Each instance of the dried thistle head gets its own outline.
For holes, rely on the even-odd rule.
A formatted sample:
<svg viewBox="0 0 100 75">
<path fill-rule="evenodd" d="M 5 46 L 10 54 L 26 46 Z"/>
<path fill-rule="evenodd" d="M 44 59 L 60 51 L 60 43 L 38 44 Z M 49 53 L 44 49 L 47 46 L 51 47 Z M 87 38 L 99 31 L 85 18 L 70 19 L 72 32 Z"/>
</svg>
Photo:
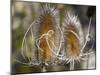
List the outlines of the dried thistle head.
<svg viewBox="0 0 100 75">
<path fill-rule="evenodd" d="M 37 48 L 38 50 L 36 51 L 40 51 L 37 53 L 39 53 L 38 58 L 39 56 L 40 62 L 43 58 L 43 61 L 50 61 L 52 56 L 52 53 L 50 49 L 51 46 L 52 47 L 51 43 L 47 43 L 48 39 L 51 40 L 54 38 L 53 36 L 55 28 L 59 21 L 58 20 L 58 10 L 54 7 L 49 4 L 42 4 L 44 5 L 40 5 L 40 13 L 38 19 L 37 17 L 35 21 L 34 19 L 34 22 L 30 25 L 25 34 L 23 38 L 22 45 L 21 53 L 24 59 L 28 58 L 26 54 L 26 50 L 28 53 L 28 49 L 24 49 L 24 48 L 27 43 L 26 41 L 25 43 L 26 37 L 27 35 L 31 35 L 33 39 L 33 37 L 35 37 L 36 43 Z M 35 59 L 30 60 L 29 58 L 29 63 L 31 62 L 32 64 L 32 61 L 34 65 L 34 62 L 33 62 Z M 34 49 L 31 50 L 37 49 L 36 48 L 35 47 Z M 49 44 L 50 46 L 49 48 L 48 46 Z M 31 32 L 31 34 L 28 33 Z"/>
<path fill-rule="evenodd" d="M 40 44 L 39 42 L 39 46 L 38 50 L 40 48 L 41 49 L 40 53 L 41 61 L 42 59 L 44 63 L 46 61 L 47 63 L 47 61 L 51 62 L 52 57 L 53 53 L 52 54 L 53 49 L 51 52 L 52 47 L 51 49 L 52 45 L 50 42 L 50 41 L 54 39 L 54 34 L 53 36 L 55 29 L 55 28 L 58 23 L 57 24 L 58 20 L 57 18 L 58 16 L 58 11 L 55 7 L 51 7 L 50 4 L 44 4 L 46 5 L 41 5 L 41 10 L 40 8 L 41 11 L 39 12 L 41 12 L 38 23 L 39 25 L 38 24 L 39 28 L 39 34 L 41 38 L 39 40 Z"/>
<path fill-rule="evenodd" d="M 81 48 L 83 44 L 84 40 L 84 38 L 81 26 L 79 19 L 78 20 L 77 15 L 76 17 L 74 13 L 71 12 L 73 11 L 68 11 L 65 17 L 62 27 L 64 34 L 64 38 L 66 45 L 65 44 L 66 48 L 66 54 L 68 58 L 75 60 L 79 60 L 81 52 Z"/>
<path fill-rule="evenodd" d="M 49 31 L 50 30 L 55 30 L 55 29 L 59 22 L 59 18 L 58 20 L 59 16 L 59 13 L 57 9 L 55 8 L 57 7 L 52 6 L 49 4 L 43 4 L 45 5 L 41 4 L 40 13 L 40 15 L 38 21 L 38 25 L 40 28 L 39 27 L 40 31 L 40 35 L 45 33 Z"/>
<path fill-rule="evenodd" d="M 80 53 L 80 44 L 78 38 L 71 32 L 69 31 L 71 30 L 77 34 L 78 32 L 77 33 L 75 27 L 70 25 L 68 29 L 69 30 L 66 34 L 67 39 L 66 37 L 67 46 L 66 47 L 67 51 L 67 55 L 74 58 L 78 57 Z"/>
</svg>

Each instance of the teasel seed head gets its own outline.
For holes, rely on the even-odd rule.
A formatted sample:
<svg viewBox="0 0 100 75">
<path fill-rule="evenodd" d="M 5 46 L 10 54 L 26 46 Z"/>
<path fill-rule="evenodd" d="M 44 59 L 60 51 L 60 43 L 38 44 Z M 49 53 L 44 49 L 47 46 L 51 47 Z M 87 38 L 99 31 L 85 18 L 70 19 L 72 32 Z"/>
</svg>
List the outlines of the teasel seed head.
<svg viewBox="0 0 100 75">
<path fill-rule="evenodd" d="M 39 40 L 40 41 L 40 45 L 38 46 L 43 50 L 41 51 L 40 52 L 40 57 L 45 63 L 45 61 L 48 62 L 49 61 L 50 62 L 53 57 L 52 58 L 53 54 L 51 50 L 50 51 L 50 46 L 53 50 L 52 44 L 49 42 L 48 44 L 48 40 L 54 40 L 55 36 L 54 37 L 54 32 L 56 32 L 56 28 L 59 23 L 59 13 L 57 9 L 49 4 L 43 4 L 45 5 L 41 5 L 40 13 L 39 22 L 38 20 L 39 31 L 39 35 L 41 38 L 42 35 L 46 35 L 44 37 Z"/>
<path fill-rule="evenodd" d="M 81 50 L 80 52 L 82 45 L 83 47 L 84 39 L 83 33 L 80 22 L 77 15 L 76 17 L 73 11 L 67 11 L 64 21 L 62 27 L 62 29 L 64 33 L 64 38 L 65 42 L 66 46 L 65 44 L 66 48 L 67 54 L 66 54 L 68 58 L 72 58 L 73 60 L 77 60 L 79 57 L 81 53 Z"/>
</svg>

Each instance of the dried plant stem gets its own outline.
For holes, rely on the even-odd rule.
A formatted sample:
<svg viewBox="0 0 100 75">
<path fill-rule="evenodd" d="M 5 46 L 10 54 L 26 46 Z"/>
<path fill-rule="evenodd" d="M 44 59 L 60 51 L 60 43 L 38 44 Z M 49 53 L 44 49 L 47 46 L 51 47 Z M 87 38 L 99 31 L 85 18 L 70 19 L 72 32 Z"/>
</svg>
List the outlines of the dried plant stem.
<svg viewBox="0 0 100 75">
<path fill-rule="evenodd" d="M 90 27 L 92 18 L 91 16 L 89 23 L 88 29 L 86 37 L 86 40 L 81 50 L 82 53 L 88 41 L 90 34 Z"/>
<path fill-rule="evenodd" d="M 70 70 L 74 70 L 74 58 L 71 62 L 70 60 Z"/>
<path fill-rule="evenodd" d="M 57 51 L 57 55 L 58 57 L 62 46 L 62 42 L 64 42 L 64 37 L 63 32 L 59 25 L 57 25 L 60 31 L 61 35 L 61 39 L 59 40 L 61 40 L 59 46 L 57 50 L 59 51 Z"/>
<path fill-rule="evenodd" d="M 21 53 L 24 59 L 26 59 L 24 53 L 24 49 L 23 48 L 26 36 L 32 26 L 35 22 L 34 20 L 27 30 L 23 38 L 22 43 L 21 49 Z"/>
</svg>

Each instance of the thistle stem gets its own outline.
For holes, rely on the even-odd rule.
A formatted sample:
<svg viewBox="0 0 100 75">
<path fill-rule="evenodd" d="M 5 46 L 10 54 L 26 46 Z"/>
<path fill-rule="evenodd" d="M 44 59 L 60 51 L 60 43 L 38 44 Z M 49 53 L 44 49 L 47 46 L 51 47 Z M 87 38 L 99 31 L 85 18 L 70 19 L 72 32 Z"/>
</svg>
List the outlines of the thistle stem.
<svg viewBox="0 0 100 75">
<path fill-rule="evenodd" d="M 70 60 L 70 70 L 74 70 L 74 58 L 71 62 Z"/>
<path fill-rule="evenodd" d="M 92 18 L 91 16 L 89 23 L 88 29 L 86 37 L 86 40 L 81 50 L 82 53 L 88 41 L 88 38 L 90 34 L 90 27 Z"/>
</svg>

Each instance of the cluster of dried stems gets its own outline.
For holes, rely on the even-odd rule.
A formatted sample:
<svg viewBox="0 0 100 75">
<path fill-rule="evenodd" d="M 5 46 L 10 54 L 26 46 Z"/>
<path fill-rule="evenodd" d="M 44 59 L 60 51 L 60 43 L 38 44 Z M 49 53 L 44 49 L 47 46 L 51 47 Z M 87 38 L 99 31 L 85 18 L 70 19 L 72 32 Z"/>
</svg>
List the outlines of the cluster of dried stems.
<svg viewBox="0 0 100 75">
<path fill-rule="evenodd" d="M 32 27 L 33 26 L 40 26 L 39 29 L 38 28 L 40 37 L 35 39 L 35 43 L 38 53 L 39 61 L 35 63 L 33 62 L 34 60 L 27 57 L 29 61 L 30 62 L 26 63 L 19 61 L 17 62 L 20 62 L 24 64 L 31 65 L 36 65 L 43 64 L 44 67 L 47 66 L 49 65 L 48 61 L 49 62 L 51 62 L 50 64 L 55 64 L 59 63 L 59 61 L 65 61 L 62 63 L 66 64 L 70 63 L 70 70 L 74 70 L 74 62 L 76 61 L 80 62 L 80 60 L 88 60 L 87 56 L 92 53 L 94 53 L 90 50 L 93 48 L 93 44 L 92 47 L 88 51 L 90 52 L 85 53 L 83 52 L 87 43 L 90 39 L 89 37 L 91 36 L 90 34 L 90 30 L 91 22 L 92 18 L 90 18 L 89 25 L 87 30 L 87 34 L 85 40 L 84 37 L 82 29 L 80 22 L 78 18 L 79 17 L 75 15 L 73 11 L 67 10 L 66 14 L 65 15 L 64 19 L 61 25 L 59 23 L 59 10 L 55 7 L 49 5 L 51 4 L 46 4 L 41 6 L 41 13 L 39 19 L 38 19 L 31 24 L 27 30 L 25 34 L 22 42 L 22 46 L 21 53 L 24 59 L 26 59 L 25 53 L 25 49 L 27 53 L 28 51 L 26 39 L 26 37 L 29 31 L 31 32 L 31 34 L 33 42 L 34 42 L 34 33 Z M 56 44 L 56 41 L 58 41 L 58 44 Z M 55 62 L 57 58 L 58 62 Z M 55 39 L 59 38 L 59 40 L 57 40 Z M 43 71 L 45 71 L 45 70 L 43 67 Z M 34 24 L 38 23 L 37 24 L 37 25 Z M 58 37 L 57 36 L 58 34 Z"/>
</svg>

